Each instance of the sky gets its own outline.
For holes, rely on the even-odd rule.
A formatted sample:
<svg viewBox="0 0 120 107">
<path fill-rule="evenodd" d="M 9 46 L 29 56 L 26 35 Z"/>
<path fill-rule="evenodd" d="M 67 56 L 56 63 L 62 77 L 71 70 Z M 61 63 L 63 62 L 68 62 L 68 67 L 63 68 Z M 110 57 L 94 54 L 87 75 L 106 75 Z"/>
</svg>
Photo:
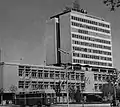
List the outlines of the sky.
<svg viewBox="0 0 120 107">
<path fill-rule="evenodd" d="M 45 60 L 45 42 L 46 38 L 44 34 L 45 32 L 46 20 L 48 20 L 50 16 L 54 15 L 64 10 L 65 6 L 71 6 L 73 1 L 74 0 L 0 0 L 0 47 L 2 50 L 2 61 L 9 62 L 18 63 L 35 64 L 40 65 L 38 64 L 43 64 Z M 102 17 L 107 21 L 111 23 L 112 32 L 113 56 L 114 67 L 120 70 L 120 8 L 119 8 L 114 12 L 110 12 L 109 8 L 105 6 L 102 2 L 102 0 L 79 0 L 80 6 L 81 8 L 86 9 L 88 13 L 99 17 Z"/>
</svg>

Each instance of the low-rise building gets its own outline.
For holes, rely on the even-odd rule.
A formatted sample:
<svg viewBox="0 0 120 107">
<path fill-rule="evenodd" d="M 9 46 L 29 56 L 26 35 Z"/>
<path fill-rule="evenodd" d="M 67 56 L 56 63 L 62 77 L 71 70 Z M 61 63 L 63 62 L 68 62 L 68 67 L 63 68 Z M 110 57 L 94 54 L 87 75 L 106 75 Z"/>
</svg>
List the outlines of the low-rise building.
<svg viewBox="0 0 120 107">
<path fill-rule="evenodd" d="M 115 74 L 116 71 L 115 68 L 105 68 L 99 67 L 85 66 L 75 66 L 71 68 L 73 69 L 66 69 L 63 67 L 50 66 L 40 65 L 21 64 L 15 63 L 11 63 L 3 62 L 5 63 L 1 63 L 0 68 L 0 88 L 4 88 L 4 92 L 10 92 L 10 87 L 13 85 L 17 87 L 17 92 L 20 93 L 24 92 L 29 93 L 34 93 L 43 91 L 43 90 L 48 92 L 55 93 L 54 88 L 60 81 L 61 83 L 61 92 L 64 97 L 66 97 L 66 91 L 67 87 L 66 83 L 67 78 L 66 78 L 68 75 L 68 84 L 74 85 L 75 87 L 79 86 L 83 93 L 86 94 L 92 93 L 92 94 L 96 93 L 101 93 L 101 89 L 103 84 L 107 83 L 106 79 L 110 77 L 108 76 Z"/>
</svg>

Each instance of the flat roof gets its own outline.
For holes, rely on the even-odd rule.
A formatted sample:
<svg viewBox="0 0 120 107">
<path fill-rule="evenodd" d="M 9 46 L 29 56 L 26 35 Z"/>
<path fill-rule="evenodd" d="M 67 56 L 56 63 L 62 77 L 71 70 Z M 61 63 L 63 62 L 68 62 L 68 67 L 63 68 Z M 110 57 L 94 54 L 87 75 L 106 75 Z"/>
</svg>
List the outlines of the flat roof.
<svg viewBox="0 0 120 107">
<path fill-rule="evenodd" d="M 8 62 L 0 62 L 4 64 L 2 65 L 6 65 L 17 66 L 25 66 L 38 67 L 38 68 L 41 67 L 49 68 L 56 69 L 64 69 L 64 67 L 62 66 L 48 65 L 41 65 L 27 64 L 16 63 Z M 91 68 L 89 67 L 93 68 L 97 68 L 100 69 L 98 68 L 111 70 L 115 70 L 117 69 L 113 67 L 107 68 L 109 67 L 101 67 L 88 65 L 74 64 L 72 65 L 76 65 L 77 67 L 77 65 L 82 67 L 86 67 Z"/>
<path fill-rule="evenodd" d="M 69 9 L 71 10 L 67 10 L 57 14 L 50 17 L 50 19 L 61 16 L 61 15 L 74 11 L 72 12 L 77 12 L 81 14 L 81 15 L 85 15 L 87 17 L 99 20 L 104 21 L 105 21 L 104 18 L 99 17 L 95 16 L 85 13 L 81 12 L 81 10 Z"/>
</svg>

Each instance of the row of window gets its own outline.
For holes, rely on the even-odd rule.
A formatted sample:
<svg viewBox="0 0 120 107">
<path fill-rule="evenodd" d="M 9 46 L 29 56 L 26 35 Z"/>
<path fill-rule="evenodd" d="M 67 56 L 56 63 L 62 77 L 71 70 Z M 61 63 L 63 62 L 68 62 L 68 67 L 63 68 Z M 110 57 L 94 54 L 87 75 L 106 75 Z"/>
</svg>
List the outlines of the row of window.
<svg viewBox="0 0 120 107">
<path fill-rule="evenodd" d="M 98 37 L 110 39 L 110 36 L 108 35 L 103 34 L 94 32 L 89 31 L 85 30 L 77 29 L 78 31 L 78 33 L 87 34 L 87 35 L 91 35 L 96 37 L 97 36 Z"/>
<path fill-rule="evenodd" d="M 94 80 L 97 81 L 107 81 L 109 77 L 109 75 L 101 74 L 94 74 Z"/>
<path fill-rule="evenodd" d="M 107 24 L 102 23 L 94 21 L 81 18 L 73 16 L 71 16 L 71 19 L 78 21 L 79 21 L 91 24 L 100 26 L 108 28 L 109 28 L 111 27 Z"/>
<path fill-rule="evenodd" d="M 85 28 L 92 30 L 93 30 L 106 33 L 110 33 L 110 30 L 107 30 L 100 28 L 87 25 L 74 22 L 72 22 L 72 25 L 75 26 Z"/>
<path fill-rule="evenodd" d="M 58 68 L 60 69 L 55 69 L 57 68 L 53 69 L 55 68 L 50 69 L 52 68 L 46 69 L 49 67 L 40 67 L 36 66 L 38 67 L 35 66 L 21 65 L 18 67 L 19 74 L 18 72 L 19 76 L 26 76 L 24 77 L 28 76 L 26 77 L 33 75 L 37 76 L 36 75 L 39 77 L 37 78 L 42 78 L 44 73 L 48 73 L 48 76 L 49 74 L 51 78 L 55 76 L 59 75 L 62 77 L 60 78 L 64 78 L 64 75 L 66 75 L 65 70 L 66 69 L 61 68 L 63 69 Z M 84 66 L 78 66 L 80 65 L 76 66 L 78 65 L 72 67 L 74 68 L 72 69 L 76 70 L 87 71 L 88 69 L 88 68 Z M 77 72 L 74 72 L 75 75 L 82 75 Z M 36 72 L 34 73 L 30 74 L 32 73 L 30 72 Z M 90 67 L 89 69 L 91 69 Z M 93 67 L 92 69 L 94 69 Z"/>
<path fill-rule="evenodd" d="M 34 90 L 39 89 L 50 89 L 48 88 L 54 89 L 54 88 L 57 84 L 57 82 L 53 83 L 55 82 L 50 82 L 50 85 L 49 82 L 47 82 L 43 83 L 43 82 L 32 81 L 32 82 L 30 85 L 30 81 L 18 81 L 18 88 L 23 88 L 28 89 L 26 88 L 30 87 Z M 95 91 L 100 91 L 102 88 L 102 84 L 94 84 L 94 87 Z M 79 84 L 75 84 L 77 85 L 73 84 L 74 87 L 77 86 L 75 87 L 80 86 L 80 89 L 84 90 L 85 88 L 85 84 L 83 83 Z M 64 84 L 62 84 L 61 87 L 62 90 L 65 90 L 66 89 L 66 85 Z M 70 83 L 69 86 L 71 86 Z"/>
<path fill-rule="evenodd" d="M 73 46 L 73 50 L 78 51 L 86 52 L 99 54 L 107 55 L 111 56 L 111 52 L 102 51 L 100 50 L 96 50 L 92 49 L 84 48 Z"/>
<path fill-rule="evenodd" d="M 58 83 L 59 82 L 49 82 L 51 83 L 47 82 L 37 81 L 39 82 L 35 81 L 32 81 L 30 84 L 30 81 L 24 81 L 20 80 L 22 81 L 18 81 L 18 88 L 26 88 L 26 90 L 29 86 L 30 87 L 34 90 L 35 89 L 46 89 L 50 88 L 54 89 L 55 87 Z M 73 84 L 74 88 L 76 86 L 81 86 L 81 89 L 84 89 L 85 86 L 84 83 L 75 83 L 77 84 Z M 61 84 L 61 89 L 66 89 L 66 82 L 65 82 Z M 68 83 L 68 87 L 69 86 L 73 85 L 70 83 Z"/>
<path fill-rule="evenodd" d="M 28 73 L 27 71 L 19 70 L 19 73 L 18 73 L 21 78 L 23 76 L 28 77 L 41 79 L 45 78 L 43 79 L 63 79 L 63 81 L 66 77 L 66 74 L 65 73 L 61 73 L 61 75 L 58 71 L 58 73 L 50 72 L 43 72 L 45 73 L 41 72 L 42 73 L 36 72 L 30 72 Z M 84 73 L 75 73 L 77 74 L 73 73 L 75 74 L 69 73 L 68 75 L 68 79 L 71 80 L 79 80 L 83 81 L 84 77 Z"/>
<path fill-rule="evenodd" d="M 112 64 L 113 63 L 108 63 L 95 61 L 82 60 L 77 59 L 73 59 L 73 63 L 77 63 L 86 64 L 90 65 L 88 64 L 93 65 L 97 65 L 106 66 L 110 66 L 111 68 Z"/>
<path fill-rule="evenodd" d="M 109 46 L 100 45 L 92 43 L 84 42 L 73 40 L 73 42 L 72 40 L 73 44 L 82 45 L 92 47 L 104 49 L 111 50 L 111 47 Z"/>
<path fill-rule="evenodd" d="M 95 59 L 101 60 L 112 61 L 112 58 L 99 56 L 95 55 L 84 54 L 78 53 L 73 53 L 73 56 L 78 57 L 86 58 Z"/>
<path fill-rule="evenodd" d="M 74 34 L 72 34 L 72 37 L 75 38 L 86 40 L 97 42 L 101 43 L 110 44 L 110 41 L 99 39 L 91 37 L 85 36 Z"/>
</svg>

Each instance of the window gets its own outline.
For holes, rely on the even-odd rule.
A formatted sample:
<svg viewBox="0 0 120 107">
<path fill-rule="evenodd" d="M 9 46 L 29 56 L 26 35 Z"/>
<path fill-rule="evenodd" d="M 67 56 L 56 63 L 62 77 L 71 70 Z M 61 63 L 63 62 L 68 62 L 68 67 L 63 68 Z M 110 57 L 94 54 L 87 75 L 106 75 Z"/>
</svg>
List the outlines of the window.
<svg viewBox="0 0 120 107">
<path fill-rule="evenodd" d="M 38 72 L 38 78 L 43 78 L 43 73 L 42 72 Z"/>
<path fill-rule="evenodd" d="M 25 81 L 25 88 L 28 88 L 29 86 L 30 81 Z"/>
<path fill-rule="evenodd" d="M 75 75 L 73 74 L 71 74 L 71 80 L 75 80 Z"/>
<path fill-rule="evenodd" d="M 44 71 L 44 78 L 48 78 L 48 72 Z"/>
<path fill-rule="evenodd" d="M 92 68 L 92 71 L 99 72 L 99 69 L 95 68 Z"/>
<path fill-rule="evenodd" d="M 44 88 L 47 89 L 48 89 L 48 82 L 45 82 L 44 84 Z"/>
<path fill-rule="evenodd" d="M 30 69 L 31 71 L 30 66 L 26 66 L 26 71 L 30 71 Z"/>
<path fill-rule="evenodd" d="M 32 89 L 35 90 L 38 88 L 37 82 L 36 81 L 32 81 Z"/>
<path fill-rule="evenodd" d="M 98 85 L 96 83 L 94 86 L 95 91 L 98 91 Z"/>
<path fill-rule="evenodd" d="M 80 78 L 80 76 L 78 72 L 76 75 L 76 80 L 79 80 Z"/>
<path fill-rule="evenodd" d="M 105 81 L 106 81 L 106 76 L 104 75 L 102 75 L 102 80 Z"/>
<path fill-rule="evenodd" d="M 81 90 L 84 91 L 85 87 L 85 83 L 81 83 Z"/>
<path fill-rule="evenodd" d="M 100 72 L 104 72 L 105 74 L 106 70 L 107 69 L 100 69 Z"/>
<path fill-rule="evenodd" d="M 30 71 L 25 71 L 25 75 L 26 77 L 29 76 Z"/>
<path fill-rule="evenodd" d="M 61 73 L 61 79 L 65 79 L 65 73 Z"/>
<path fill-rule="evenodd" d="M 98 74 L 98 80 L 101 81 L 101 74 Z"/>
<path fill-rule="evenodd" d="M 54 71 L 50 71 L 50 78 L 53 79 L 54 77 Z"/>
<path fill-rule="evenodd" d="M 24 69 L 25 66 L 20 65 L 19 68 L 20 69 Z"/>
<path fill-rule="evenodd" d="M 54 86 L 54 82 L 50 82 L 50 86 L 53 90 Z"/>
<path fill-rule="evenodd" d="M 102 86 L 102 84 L 99 84 L 99 89 L 101 92 Z"/>
<path fill-rule="evenodd" d="M 88 31 L 84 30 L 82 30 L 78 29 L 78 33 L 88 34 Z"/>
<path fill-rule="evenodd" d="M 33 79 L 34 78 L 37 78 L 37 72 L 35 72 L 33 71 L 31 75 Z"/>
<path fill-rule="evenodd" d="M 112 63 L 108 63 L 108 66 L 112 66 Z"/>
<path fill-rule="evenodd" d="M 94 74 L 94 80 L 97 81 L 98 79 L 97 74 Z"/>
<path fill-rule="evenodd" d="M 85 77 L 83 72 L 82 74 L 81 72 L 81 81 L 84 81 L 84 77 Z"/>
<path fill-rule="evenodd" d="M 115 70 L 108 70 L 108 73 L 112 73 L 113 75 L 114 71 Z"/>
<path fill-rule="evenodd" d="M 39 89 L 43 89 L 43 83 L 42 82 L 38 82 L 38 87 Z"/>
<path fill-rule="evenodd" d="M 65 85 L 62 85 L 61 88 L 63 91 L 65 89 Z"/>
<path fill-rule="evenodd" d="M 19 76 L 23 76 L 23 72 L 25 72 L 23 70 L 19 69 Z"/>
<path fill-rule="evenodd" d="M 60 76 L 59 72 L 55 72 L 55 78 L 59 79 L 60 77 L 58 76 Z"/>
<path fill-rule="evenodd" d="M 18 81 L 18 88 L 24 88 L 24 81 Z"/>
<path fill-rule="evenodd" d="M 111 77 L 109 75 L 106 75 L 106 80 L 107 80 Z"/>
</svg>

